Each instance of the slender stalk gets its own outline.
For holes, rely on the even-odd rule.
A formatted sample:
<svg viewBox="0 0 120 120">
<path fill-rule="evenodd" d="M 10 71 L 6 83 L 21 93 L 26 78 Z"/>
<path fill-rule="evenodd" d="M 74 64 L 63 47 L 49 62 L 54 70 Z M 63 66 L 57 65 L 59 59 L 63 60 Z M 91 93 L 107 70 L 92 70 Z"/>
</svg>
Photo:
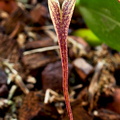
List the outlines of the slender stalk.
<svg viewBox="0 0 120 120">
<path fill-rule="evenodd" d="M 64 41 L 62 44 L 60 40 L 59 42 L 61 54 L 62 67 L 63 81 L 62 83 L 64 96 L 65 97 L 65 101 L 67 110 L 70 120 L 73 120 L 73 116 L 70 104 L 69 94 L 68 89 L 68 62 L 67 47 L 67 43 L 66 45 L 67 41 L 66 40 L 62 40 Z"/>
<path fill-rule="evenodd" d="M 60 9 L 60 5 L 58 0 L 48 0 L 48 4 L 50 13 L 56 33 L 57 33 L 58 41 L 60 48 L 61 57 L 62 67 L 63 83 L 63 91 L 65 99 L 66 107 L 70 120 L 73 120 L 73 116 L 70 104 L 68 88 L 68 57 L 67 46 L 67 42 L 68 30 L 71 19 L 75 4 L 75 0 L 64 0 L 63 4 L 62 5 L 62 9 Z"/>
</svg>

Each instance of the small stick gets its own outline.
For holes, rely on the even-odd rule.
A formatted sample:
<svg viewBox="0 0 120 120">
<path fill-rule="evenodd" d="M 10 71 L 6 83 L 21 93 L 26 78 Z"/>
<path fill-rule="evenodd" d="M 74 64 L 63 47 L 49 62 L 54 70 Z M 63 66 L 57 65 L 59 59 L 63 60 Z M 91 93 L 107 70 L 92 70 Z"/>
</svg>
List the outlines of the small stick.
<svg viewBox="0 0 120 120">
<path fill-rule="evenodd" d="M 28 51 L 26 51 L 22 54 L 27 55 L 35 53 L 48 51 L 58 49 L 60 48 L 57 46 L 52 46 L 48 47 L 40 48 Z"/>
</svg>

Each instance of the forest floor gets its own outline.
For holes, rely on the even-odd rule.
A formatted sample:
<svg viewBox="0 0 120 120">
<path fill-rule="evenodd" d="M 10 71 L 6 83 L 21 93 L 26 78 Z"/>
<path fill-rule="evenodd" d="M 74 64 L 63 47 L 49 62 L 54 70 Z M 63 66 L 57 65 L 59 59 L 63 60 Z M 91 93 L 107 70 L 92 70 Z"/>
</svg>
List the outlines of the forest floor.
<svg viewBox="0 0 120 120">
<path fill-rule="evenodd" d="M 0 120 L 69 120 L 66 111 L 62 87 L 62 73 L 59 49 L 55 32 L 50 17 L 47 4 L 47 0 L 28 0 L 24 1 L 24 3 L 13 0 L 8 1 L 6 0 L 0 0 L 0 6 L 1 10 L 0 11 Z M 83 38 L 71 34 L 78 29 L 82 28 L 86 28 L 84 21 L 80 14 L 75 10 L 70 26 L 68 40 L 69 71 L 69 91 L 71 104 L 74 117 L 74 120 L 120 120 L 120 53 L 110 48 L 106 45 L 102 44 L 98 46 L 92 46 L 87 43 Z"/>
</svg>

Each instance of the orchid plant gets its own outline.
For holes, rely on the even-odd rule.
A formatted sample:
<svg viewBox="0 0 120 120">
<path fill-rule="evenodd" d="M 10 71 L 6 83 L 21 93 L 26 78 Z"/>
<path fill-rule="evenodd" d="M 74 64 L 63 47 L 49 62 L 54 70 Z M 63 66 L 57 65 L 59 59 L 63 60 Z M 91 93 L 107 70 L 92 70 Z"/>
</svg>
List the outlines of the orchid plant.
<svg viewBox="0 0 120 120">
<path fill-rule="evenodd" d="M 75 4 L 75 1 L 77 0 L 64 0 L 62 4 L 62 7 L 60 7 L 60 5 L 59 0 L 48 0 L 48 4 L 51 17 L 55 30 L 57 35 L 58 41 L 60 48 L 60 52 L 62 64 L 63 83 L 63 91 L 65 99 L 66 106 L 67 110 L 70 120 L 73 120 L 72 110 L 71 109 L 69 97 L 68 88 L 68 63 L 67 42 L 68 30 L 71 19 L 73 12 Z"/>
</svg>

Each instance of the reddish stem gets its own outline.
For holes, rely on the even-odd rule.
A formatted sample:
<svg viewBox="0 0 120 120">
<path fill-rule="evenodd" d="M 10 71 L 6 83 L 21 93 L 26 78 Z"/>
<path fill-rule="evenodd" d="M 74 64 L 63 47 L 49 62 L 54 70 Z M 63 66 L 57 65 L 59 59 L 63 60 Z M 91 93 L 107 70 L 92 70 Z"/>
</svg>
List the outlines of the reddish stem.
<svg viewBox="0 0 120 120">
<path fill-rule="evenodd" d="M 55 32 L 56 31 L 59 42 L 61 57 L 62 67 L 63 83 L 62 82 L 63 86 L 63 91 L 65 99 L 66 107 L 68 114 L 70 118 L 70 120 L 73 120 L 72 110 L 71 109 L 69 97 L 68 86 L 68 61 L 67 44 L 68 29 L 70 22 L 71 18 L 75 4 L 75 0 L 64 0 L 63 4 L 62 5 L 62 9 L 60 9 L 59 1 L 57 0 L 48 0 L 48 3 L 50 11 L 51 17 L 55 28 Z"/>
<path fill-rule="evenodd" d="M 63 92 L 65 99 L 66 107 L 70 120 L 73 120 L 73 116 L 71 108 L 69 95 L 68 88 L 68 55 L 67 44 L 67 40 L 59 40 L 60 49 L 61 55 L 62 69 L 63 81 L 62 86 L 63 84 Z"/>
</svg>

